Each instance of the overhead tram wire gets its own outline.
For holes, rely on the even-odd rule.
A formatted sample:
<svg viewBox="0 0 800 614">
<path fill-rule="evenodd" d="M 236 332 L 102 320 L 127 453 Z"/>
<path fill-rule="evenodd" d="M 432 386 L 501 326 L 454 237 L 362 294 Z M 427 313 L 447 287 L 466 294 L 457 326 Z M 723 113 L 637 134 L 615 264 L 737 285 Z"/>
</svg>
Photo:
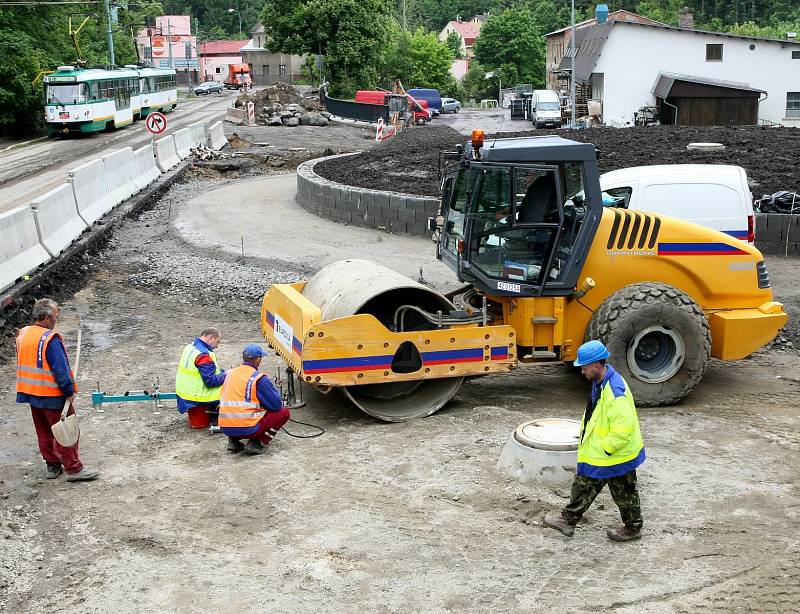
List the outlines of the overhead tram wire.
<svg viewBox="0 0 800 614">
<path fill-rule="evenodd" d="M 100 0 L 0 0 L 0 8 L 7 6 L 46 6 L 51 5 L 55 6 L 60 5 L 76 5 L 99 4 Z"/>
</svg>

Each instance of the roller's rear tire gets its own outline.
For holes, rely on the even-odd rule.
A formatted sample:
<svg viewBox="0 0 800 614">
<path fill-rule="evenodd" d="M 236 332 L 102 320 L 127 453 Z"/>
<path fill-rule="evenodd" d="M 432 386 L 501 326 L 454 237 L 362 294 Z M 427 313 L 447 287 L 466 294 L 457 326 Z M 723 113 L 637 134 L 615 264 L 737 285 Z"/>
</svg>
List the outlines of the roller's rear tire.
<svg viewBox="0 0 800 614">
<path fill-rule="evenodd" d="M 638 406 L 648 407 L 672 405 L 686 397 L 702 379 L 710 360 L 711 350 L 711 336 L 708 321 L 699 306 L 684 292 L 666 284 L 649 282 L 627 286 L 605 300 L 594 314 L 587 329 L 586 340 L 599 339 L 605 343 L 611 354 L 609 361 L 628 383 Z"/>
</svg>

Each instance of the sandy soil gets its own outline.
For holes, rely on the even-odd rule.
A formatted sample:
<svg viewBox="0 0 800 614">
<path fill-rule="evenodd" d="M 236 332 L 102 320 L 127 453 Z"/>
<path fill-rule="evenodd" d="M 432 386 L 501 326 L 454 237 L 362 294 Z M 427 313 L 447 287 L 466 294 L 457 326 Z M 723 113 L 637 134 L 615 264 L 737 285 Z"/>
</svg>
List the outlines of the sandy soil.
<svg viewBox="0 0 800 614">
<path fill-rule="evenodd" d="M 779 191 L 800 189 L 796 171 L 799 129 L 790 128 L 774 129 L 743 127 L 713 128 L 676 126 L 640 127 L 622 129 L 600 128 L 577 131 L 551 130 L 528 130 L 529 122 L 503 121 L 507 114 L 466 109 L 458 114 L 440 116 L 429 126 L 405 131 L 362 154 L 323 163 L 315 167 L 318 173 L 329 179 L 358 186 L 428 195 L 439 195 L 440 181 L 437 175 L 439 153 L 465 141 L 471 128 L 484 128 L 488 140 L 497 134 L 499 138 L 555 134 L 579 141 L 592 143 L 597 147 L 600 172 L 641 165 L 698 163 L 731 164 L 742 166 L 746 170 L 754 197 Z M 727 145 L 723 152 L 686 151 L 686 145 L 695 142 L 717 142 Z"/>
<path fill-rule="evenodd" d="M 508 436 L 517 425 L 534 417 L 580 417 L 587 386 L 573 371 L 557 365 L 520 368 L 515 374 L 471 380 L 447 408 L 427 419 L 401 424 L 381 424 L 355 410 L 340 394 L 304 390 L 307 406 L 294 412 L 295 418 L 323 426 L 327 434 L 315 439 L 294 439 L 281 432 L 265 457 L 226 455 L 224 438 L 188 429 L 173 407 L 144 404 L 108 405 L 102 413 L 90 408 L 89 396 L 96 383 L 109 394 L 150 387 L 157 377 L 164 389 L 172 389 L 175 363 L 183 345 L 208 323 L 222 328 L 221 362 L 232 367 L 243 344 L 260 339 L 257 301 L 202 282 L 203 270 L 237 277 L 262 273 L 265 281 L 298 278 L 305 273 L 285 263 L 249 258 L 245 265 L 224 250 L 186 244 L 170 225 L 185 212 L 185 199 L 169 197 L 136 220 L 129 220 L 104 252 L 94 259 L 86 285 L 64 304 L 63 332 L 72 349 L 79 316 L 84 331 L 80 410 L 83 460 L 102 471 L 102 479 L 86 485 L 44 480 L 28 409 L 14 404 L 13 364 L 0 367 L 0 507 L 0 610 L 10 612 L 317 612 L 599 612 L 797 611 L 796 594 L 800 579 L 800 493 L 797 482 L 800 454 L 797 351 L 767 350 L 737 364 L 714 362 L 697 390 L 678 406 L 640 413 L 649 459 L 639 472 L 646 536 L 639 544 L 609 544 L 604 531 L 619 522 L 611 498 L 603 492 L 571 541 L 539 525 L 543 512 L 563 506 L 569 487 L 523 486 L 498 474 L 493 467 Z M 797 313 L 800 296 L 795 260 L 768 260 L 776 296 Z M 165 259 L 174 258 L 173 278 L 197 275 L 196 291 L 165 279 L 153 286 L 145 280 Z M 285 229 L 265 221 L 261 230 L 264 243 Z M 175 187 L 178 194 L 209 189 L 205 182 Z M 280 364 L 271 356 L 264 370 L 274 375 Z M 433 250 L 431 242 L 419 239 L 418 250 Z M 364 256 L 361 245 L 352 244 L 353 256 Z"/>
</svg>

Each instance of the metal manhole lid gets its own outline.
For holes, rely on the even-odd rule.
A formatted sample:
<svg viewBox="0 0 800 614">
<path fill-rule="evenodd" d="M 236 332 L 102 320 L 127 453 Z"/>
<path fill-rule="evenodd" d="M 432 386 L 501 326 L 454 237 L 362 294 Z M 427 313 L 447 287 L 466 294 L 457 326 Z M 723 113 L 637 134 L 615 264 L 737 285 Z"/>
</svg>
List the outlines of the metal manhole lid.
<svg viewBox="0 0 800 614">
<path fill-rule="evenodd" d="M 580 427 L 580 421 L 558 418 L 543 418 L 529 421 L 518 426 L 513 435 L 517 441 L 526 446 L 538 449 L 554 451 L 572 451 L 577 450 Z"/>
</svg>

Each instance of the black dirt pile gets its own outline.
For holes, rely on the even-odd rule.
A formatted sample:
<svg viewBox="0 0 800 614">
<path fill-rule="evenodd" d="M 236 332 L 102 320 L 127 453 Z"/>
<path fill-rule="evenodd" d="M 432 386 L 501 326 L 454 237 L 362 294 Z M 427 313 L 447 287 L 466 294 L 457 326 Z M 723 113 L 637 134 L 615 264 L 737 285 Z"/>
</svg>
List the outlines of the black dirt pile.
<svg viewBox="0 0 800 614">
<path fill-rule="evenodd" d="M 438 164 L 439 152 L 453 149 L 456 144 L 467 142 L 465 137 L 447 126 L 426 126 L 410 128 L 362 153 L 319 163 L 315 167 L 315 172 L 326 178 L 340 183 L 379 190 L 395 191 L 420 195 L 439 195 Z"/>
<path fill-rule="evenodd" d="M 751 182 L 751 191 L 756 198 L 782 190 L 800 191 L 797 166 L 800 161 L 800 128 L 711 127 L 656 126 L 618 129 L 612 128 L 595 128 L 579 131 L 550 131 L 542 130 L 500 133 L 499 138 L 556 134 L 579 141 L 593 143 L 598 149 L 600 172 L 641 165 L 702 163 L 739 165 L 744 168 Z M 466 142 L 466 137 L 447 127 L 428 126 L 405 131 L 370 150 L 354 156 L 322 163 L 316 166 L 317 172 L 328 179 L 356 186 L 434 196 L 440 194 L 437 173 L 439 151 L 451 150 L 455 144 Z M 726 145 L 726 150 L 719 152 L 686 151 L 686 145 L 696 142 L 714 142 Z"/>
</svg>

